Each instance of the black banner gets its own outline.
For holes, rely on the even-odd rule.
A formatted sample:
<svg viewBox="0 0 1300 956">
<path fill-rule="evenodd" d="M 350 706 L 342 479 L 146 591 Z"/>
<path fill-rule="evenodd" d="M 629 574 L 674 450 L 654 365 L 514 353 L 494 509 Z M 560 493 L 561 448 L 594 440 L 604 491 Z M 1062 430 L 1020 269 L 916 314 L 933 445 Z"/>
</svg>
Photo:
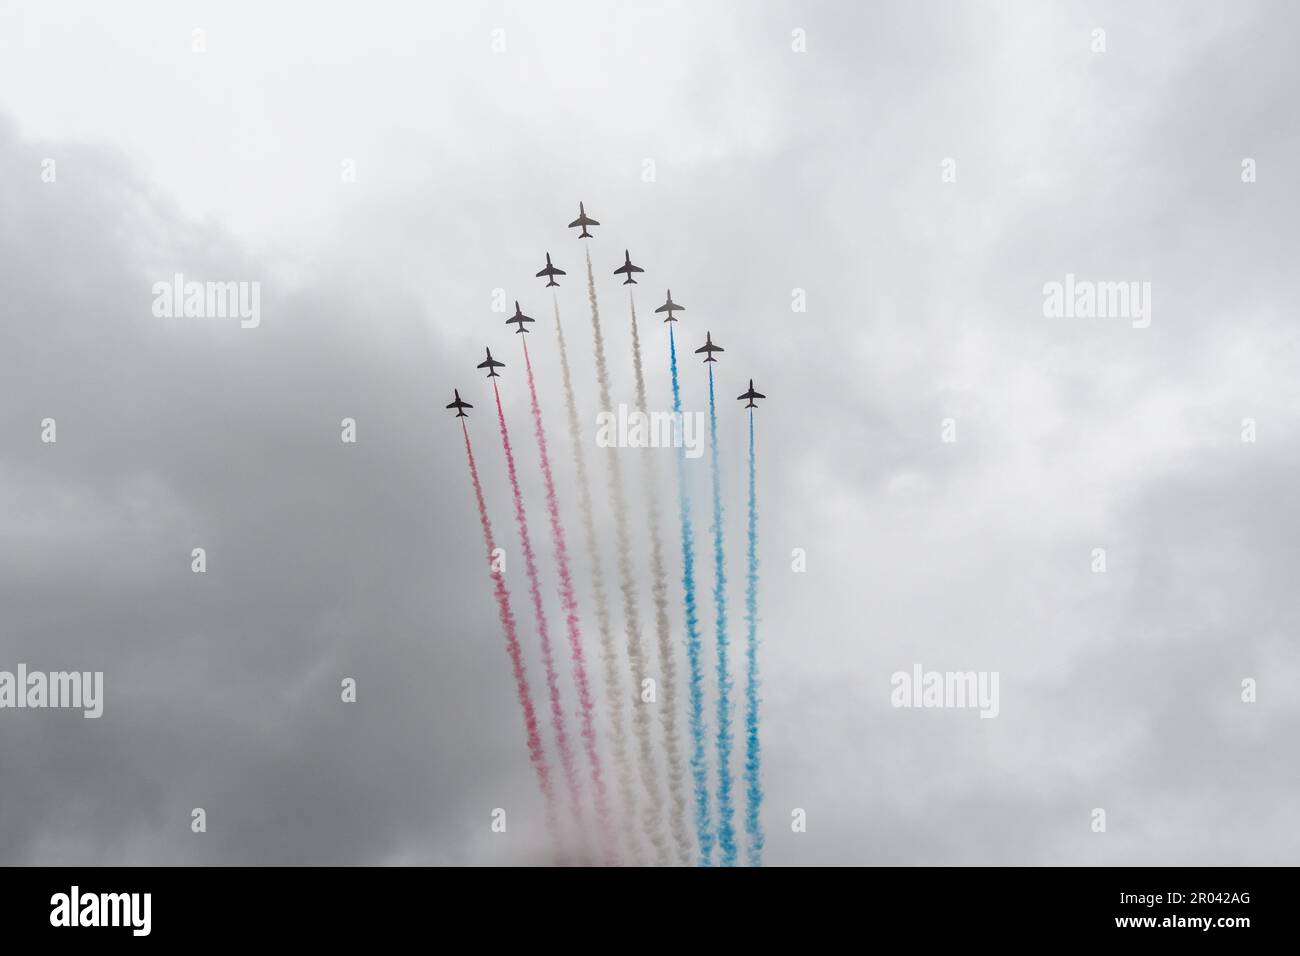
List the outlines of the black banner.
<svg viewBox="0 0 1300 956">
<path fill-rule="evenodd" d="M 453 926 L 485 928 L 507 937 L 529 931 L 540 946 L 570 930 L 576 917 L 597 925 L 622 920 L 638 938 L 665 940 L 689 925 L 712 935 L 823 931 L 839 927 L 856 939 L 906 937 L 926 945 L 945 940 L 984 944 L 1041 940 L 1101 939 L 1159 945 L 1209 941 L 1218 946 L 1290 936 L 1292 871 L 1279 869 L 1026 869 L 1022 868 L 678 870 L 506 869 L 282 869 L 43 868 L 6 870 L 3 906 L 7 939 L 76 937 L 77 942 L 238 942 L 281 938 L 332 945 L 405 939 L 426 929 L 442 936 Z M 655 925 L 664 909 L 649 900 L 673 899 L 673 927 Z M 640 894 L 647 902 L 644 913 L 629 904 Z"/>
</svg>

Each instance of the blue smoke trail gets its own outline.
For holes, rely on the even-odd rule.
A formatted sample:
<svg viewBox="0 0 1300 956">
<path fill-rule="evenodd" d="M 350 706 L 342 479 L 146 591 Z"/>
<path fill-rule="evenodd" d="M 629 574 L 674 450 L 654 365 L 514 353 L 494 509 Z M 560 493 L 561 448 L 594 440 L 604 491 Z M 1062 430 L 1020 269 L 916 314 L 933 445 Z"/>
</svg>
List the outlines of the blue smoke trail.
<svg viewBox="0 0 1300 956">
<path fill-rule="evenodd" d="M 716 616 L 717 673 L 718 693 L 717 713 L 718 725 L 717 742 L 719 785 L 718 795 L 720 863 L 724 866 L 735 866 L 736 849 L 732 819 L 733 811 L 731 789 L 730 757 L 732 748 L 730 701 L 731 684 L 728 671 L 728 646 L 725 565 L 716 414 L 713 371 L 709 366 L 709 386 L 715 575 L 714 597 Z"/>
<path fill-rule="evenodd" d="M 758 716 L 757 599 L 758 575 L 754 424 L 752 409 L 749 415 L 748 511 L 746 605 L 747 645 L 745 732 L 746 730 L 746 757 L 745 761 L 747 857 L 750 866 L 761 866 L 764 841 L 760 820 L 760 809 L 763 796 L 760 780 L 759 720 Z"/>
<path fill-rule="evenodd" d="M 700 866 L 712 866 L 713 835 L 710 823 L 707 758 L 705 752 L 705 728 L 703 712 L 703 678 L 701 664 L 701 643 L 696 604 L 693 532 L 684 466 L 685 447 L 683 442 L 678 448 L 677 471 L 679 494 L 679 510 L 682 541 L 683 581 L 687 638 L 686 642 L 689 670 L 689 721 L 692 740 L 691 764 L 695 802 L 695 823 L 700 851 Z M 670 360 L 674 415 L 681 428 L 681 398 L 674 335 L 670 324 Z"/>
</svg>

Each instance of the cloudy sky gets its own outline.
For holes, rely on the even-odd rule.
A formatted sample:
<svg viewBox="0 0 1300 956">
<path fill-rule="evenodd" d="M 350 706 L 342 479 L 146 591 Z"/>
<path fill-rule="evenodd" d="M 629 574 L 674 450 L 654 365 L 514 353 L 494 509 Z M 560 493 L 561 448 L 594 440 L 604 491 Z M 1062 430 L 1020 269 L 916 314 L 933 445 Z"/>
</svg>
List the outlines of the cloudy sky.
<svg viewBox="0 0 1300 956">
<path fill-rule="evenodd" d="M 569 274 L 559 289 L 609 583 L 616 581 L 605 457 L 624 460 L 640 605 L 651 606 L 643 455 L 656 456 L 678 670 L 685 668 L 673 453 L 595 447 L 596 390 L 581 244 L 565 226 L 585 200 L 616 404 L 634 398 L 626 292 L 611 274 L 626 247 L 646 271 L 636 291 L 651 408 L 668 409 L 667 331 L 648 313 L 672 287 L 683 344 L 721 343 L 719 427 L 733 640 L 742 641 L 745 416 L 733 398 L 751 377 L 769 399 L 758 412 L 764 821 L 768 864 L 1279 864 L 1297 860 L 1299 527 L 1298 246 L 1296 8 L 1286 3 L 540 3 L 428 4 L 0 3 L 0 483 L 5 627 L 0 669 L 104 671 L 105 713 L 0 709 L 0 862 L 12 864 L 509 864 L 553 861 L 500 631 L 458 425 L 443 408 L 455 386 L 476 408 L 470 423 L 536 696 L 545 689 L 490 388 L 473 367 L 487 344 L 508 364 L 502 384 L 556 643 L 564 642 L 520 350 L 492 308 L 497 289 L 539 320 L 531 342 L 597 690 L 603 692 L 549 295 L 534 276 L 548 250 Z M 154 316 L 152 284 L 173 276 L 261 283 L 261 323 Z M 1001 712 L 891 707 L 891 674 L 913 669 L 998 672 Z M 1122 317 L 1046 318 L 1043 289 L 1066 278 L 1151 284 L 1149 327 Z M 711 708 L 714 639 L 707 455 L 690 464 Z M 686 409 L 707 409 L 707 380 L 693 355 L 682 367 Z M 568 718 L 576 712 L 566 653 L 560 656 Z M 356 419 L 357 443 L 340 441 L 341 419 Z M 207 549 L 207 573 L 191 573 L 194 547 Z"/>
</svg>

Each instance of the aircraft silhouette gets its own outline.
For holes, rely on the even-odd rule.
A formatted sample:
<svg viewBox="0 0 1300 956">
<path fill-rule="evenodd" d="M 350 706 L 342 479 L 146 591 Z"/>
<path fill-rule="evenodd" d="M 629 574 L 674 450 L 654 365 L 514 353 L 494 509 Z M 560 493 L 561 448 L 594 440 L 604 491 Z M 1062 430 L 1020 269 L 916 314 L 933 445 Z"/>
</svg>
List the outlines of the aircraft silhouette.
<svg viewBox="0 0 1300 956">
<path fill-rule="evenodd" d="M 504 364 L 493 359 L 490 353 L 490 348 L 486 348 L 486 360 L 475 367 L 481 369 L 488 368 L 488 377 L 500 377 L 495 368 L 505 367 Z"/>
<path fill-rule="evenodd" d="M 546 276 L 548 280 L 546 287 L 558 286 L 560 284 L 554 280 L 554 276 L 568 274 L 552 265 L 551 258 L 548 251 L 546 254 L 546 266 L 536 274 L 536 278 Z"/>
<path fill-rule="evenodd" d="M 755 391 L 752 378 L 749 381 L 749 389 L 744 393 L 738 396 L 738 400 L 748 400 L 747 408 L 756 408 L 755 399 L 766 398 L 764 394 Z"/>
<path fill-rule="evenodd" d="M 465 413 L 464 409 L 473 407 L 472 405 L 461 400 L 458 391 L 454 389 L 454 401 L 446 406 L 447 409 L 457 408 L 457 413 L 456 417 L 468 418 L 469 416 Z"/>
<path fill-rule="evenodd" d="M 516 334 L 529 332 L 524 323 L 530 323 L 536 320 L 523 314 L 520 309 L 518 302 L 516 300 L 516 312 L 514 316 L 506 320 L 506 324 L 517 324 Z"/>
<path fill-rule="evenodd" d="M 705 363 L 718 361 L 711 353 L 725 351 L 722 348 L 715 345 L 711 342 L 711 334 L 706 331 L 706 344 L 694 351 L 698 354 L 701 353 L 706 353 Z"/>
<path fill-rule="evenodd" d="M 666 303 L 655 310 L 656 313 L 668 312 L 668 315 L 664 322 L 673 322 L 678 321 L 673 315 L 674 310 L 685 311 L 685 308 L 673 302 L 671 298 L 671 290 L 668 290 Z"/>
<path fill-rule="evenodd" d="M 615 275 L 621 274 L 625 274 L 626 278 L 623 284 L 635 284 L 636 280 L 632 277 L 632 273 L 639 273 L 644 271 L 643 269 L 634 265 L 630 261 L 630 255 L 625 248 L 625 265 L 613 271 Z"/>
<path fill-rule="evenodd" d="M 587 226 L 597 226 L 601 224 L 597 221 L 586 216 L 584 206 L 580 201 L 580 216 L 569 224 L 568 228 L 572 228 L 581 226 L 582 230 L 579 235 L 579 238 L 592 238 L 591 234 L 587 230 Z"/>
</svg>

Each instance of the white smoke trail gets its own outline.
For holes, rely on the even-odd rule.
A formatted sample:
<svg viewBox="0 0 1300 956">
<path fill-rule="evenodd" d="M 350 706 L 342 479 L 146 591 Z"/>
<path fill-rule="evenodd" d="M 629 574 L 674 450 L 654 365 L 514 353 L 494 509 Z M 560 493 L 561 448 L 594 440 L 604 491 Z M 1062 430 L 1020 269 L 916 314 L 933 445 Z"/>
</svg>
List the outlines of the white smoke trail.
<svg viewBox="0 0 1300 956">
<path fill-rule="evenodd" d="M 692 840 L 687 826 L 688 800 L 685 781 L 686 771 L 682 758 L 677 722 L 677 688 L 675 658 L 668 612 L 667 583 L 659 525 L 659 505 L 653 456 L 643 455 L 645 466 L 644 476 L 651 541 L 652 588 L 661 676 L 660 718 L 663 729 L 669 776 L 670 822 L 679 861 L 682 865 L 689 865 L 692 857 Z M 634 298 L 629 290 L 633 354 L 638 408 L 645 414 L 649 414 Z"/>
<path fill-rule="evenodd" d="M 618 649 L 614 642 L 593 514 L 590 486 L 582 443 L 582 435 L 557 299 L 555 303 L 556 326 L 569 429 L 585 538 L 591 566 L 592 586 L 603 667 L 611 742 L 620 794 L 625 809 L 621 819 L 629 863 L 641 863 L 641 848 L 635 825 L 637 810 L 636 792 L 628 750 L 623 710 L 624 687 Z"/>
<path fill-rule="evenodd" d="M 614 515 L 620 584 L 625 620 L 628 655 L 633 682 L 633 726 L 637 738 L 641 779 L 649 799 L 643 822 L 645 833 L 656 850 L 656 861 L 661 865 L 669 863 L 668 844 L 662 829 L 663 801 L 656 773 L 649 710 L 638 698 L 646 675 L 641 638 L 640 620 L 633 577 L 631 547 L 628 528 L 627 508 L 618 456 L 614 448 L 608 456 L 610 493 Z M 601 407 L 612 411 L 610 385 L 589 249 L 587 255 L 588 287 Z"/>
</svg>

